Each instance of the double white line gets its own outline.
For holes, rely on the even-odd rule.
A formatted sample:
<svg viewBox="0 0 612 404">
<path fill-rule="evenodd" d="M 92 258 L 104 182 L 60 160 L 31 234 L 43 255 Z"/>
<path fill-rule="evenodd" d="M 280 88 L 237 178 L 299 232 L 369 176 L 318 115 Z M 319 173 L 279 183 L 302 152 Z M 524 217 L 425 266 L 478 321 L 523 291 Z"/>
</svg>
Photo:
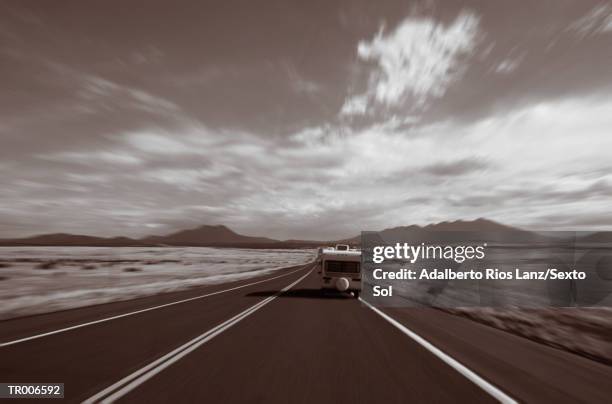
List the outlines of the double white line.
<svg viewBox="0 0 612 404">
<path fill-rule="evenodd" d="M 265 299 L 247 309 L 226 321 L 209 330 L 197 337 L 129 375 L 84 401 L 84 403 L 112 403 L 131 391 L 182 358 L 195 350 L 213 338 L 231 327 L 269 303 L 283 293 L 287 291 L 312 273 L 312 269 L 294 282 L 284 288 L 276 294 Z"/>
<path fill-rule="evenodd" d="M 139 314 L 172 306 L 192 301 L 209 297 L 259 284 L 287 276 L 302 270 L 304 269 L 299 267 L 299 269 L 276 276 L 253 282 L 201 295 L 172 302 L 134 311 L 75 325 L 47 332 L 34 335 L 5 342 L 0 342 L 0 348 L 18 344 L 29 341 L 53 335 L 85 327 Z"/>
</svg>

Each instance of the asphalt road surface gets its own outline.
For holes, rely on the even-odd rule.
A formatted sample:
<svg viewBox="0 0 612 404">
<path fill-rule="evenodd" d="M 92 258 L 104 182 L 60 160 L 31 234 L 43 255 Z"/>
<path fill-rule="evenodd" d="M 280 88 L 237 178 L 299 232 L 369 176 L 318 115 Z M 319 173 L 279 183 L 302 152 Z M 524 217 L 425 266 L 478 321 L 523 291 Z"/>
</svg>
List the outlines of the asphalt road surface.
<svg viewBox="0 0 612 404">
<path fill-rule="evenodd" d="M 320 293 L 317 275 L 310 264 L 285 270 L 264 277 L 151 297 L 16 319 L 0 322 L 0 382 L 26 382 L 65 383 L 65 400 L 72 402 L 162 402 L 257 403 L 496 402 L 609 402 L 612 395 L 612 368 L 475 322 L 431 309 L 373 309 L 363 302 L 346 295 Z"/>
</svg>

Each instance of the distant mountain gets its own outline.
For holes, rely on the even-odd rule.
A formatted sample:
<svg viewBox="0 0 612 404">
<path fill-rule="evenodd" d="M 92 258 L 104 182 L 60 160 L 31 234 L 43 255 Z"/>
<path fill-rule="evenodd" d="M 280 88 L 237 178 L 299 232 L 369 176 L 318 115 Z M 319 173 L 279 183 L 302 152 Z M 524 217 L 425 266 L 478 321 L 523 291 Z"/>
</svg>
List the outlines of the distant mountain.
<svg viewBox="0 0 612 404">
<path fill-rule="evenodd" d="M 610 231 L 601 231 L 603 232 L 599 232 L 593 233 L 579 238 L 576 240 L 582 242 L 597 243 L 612 243 L 612 232 Z"/>
<path fill-rule="evenodd" d="M 83 235 L 77 235 L 62 233 L 57 233 L 53 234 L 48 234 L 24 238 L 18 239 L 0 239 L 0 245 L 18 245 L 41 246 L 120 246 L 141 245 L 142 243 L 136 240 L 125 237 L 121 237 L 107 238 Z"/>
<path fill-rule="evenodd" d="M 523 230 L 509 226 L 490 220 L 483 218 L 479 218 L 471 221 L 458 220 L 450 222 L 445 221 L 434 224 L 430 224 L 423 227 L 424 230 L 437 231 L 456 231 L 479 232 L 526 232 Z"/>
<path fill-rule="evenodd" d="M 158 245 L 181 246 L 242 246 L 247 247 L 274 246 L 283 242 L 263 237 L 252 237 L 239 234 L 222 225 L 205 225 L 194 229 L 184 230 L 162 236 L 151 236 L 140 239 L 135 239 L 124 237 L 107 238 L 83 235 L 77 235 L 61 233 L 42 235 L 18 239 L 0 239 L 0 245 L 8 245 L 17 246 L 21 245 L 38 246 L 149 246 Z"/>
<path fill-rule="evenodd" d="M 509 242 L 513 241 L 520 242 L 534 241 L 539 237 L 534 233 L 517 228 L 509 226 L 487 219 L 481 218 L 470 221 L 459 220 L 450 222 L 446 221 L 427 225 L 422 227 L 417 225 L 401 226 L 382 230 L 376 233 L 377 239 L 384 240 L 388 242 L 395 240 L 424 242 L 425 241 L 447 241 L 455 239 L 454 232 L 461 232 L 461 238 L 469 235 L 475 238 L 486 238 L 492 241 L 502 241 Z M 361 236 L 356 236 L 352 238 L 343 240 L 346 244 L 360 244 L 361 240 Z"/>
<path fill-rule="evenodd" d="M 140 241 L 149 244 L 186 245 L 215 245 L 268 244 L 279 243 L 278 240 L 262 237 L 254 237 L 241 235 L 222 225 L 205 225 L 192 229 L 179 231 L 165 236 L 152 236 L 141 239 Z"/>
<path fill-rule="evenodd" d="M 199 227 L 175 232 L 167 235 L 157 236 L 150 236 L 139 239 L 120 237 L 109 238 L 61 233 L 49 234 L 17 239 L 0 239 L 0 245 L 9 246 L 139 246 L 154 246 L 158 245 L 179 246 L 211 246 L 257 248 L 294 248 L 313 247 L 325 245 L 348 244 L 355 246 L 361 243 L 361 235 L 345 239 L 333 241 L 299 240 L 286 240 L 282 241 L 264 237 L 248 236 L 237 233 L 223 225 L 204 225 Z M 423 227 L 415 225 L 396 227 L 383 230 L 377 233 L 386 240 L 401 239 L 405 240 L 416 239 L 423 241 L 434 232 L 438 233 L 458 231 L 491 234 L 501 238 L 505 241 L 511 240 L 528 241 L 536 234 L 485 219 L 478 219 L 471 221 L 463 221 L 443 222 L 427 225 Z"/>
<path fill-rule="evenodd" d="M 417 225 L 403 226 L 381 230 L 382 233 L 390 235 L 400 232 L 401 233 L 415 231 L 450 231 L 473 232 L 504 232 L 525 231 L 520 229 L 502 224 L 494 221 L 482 218 L 470 221 L 459 220 L 453 221 L 445 221 L 426 225 L 422 227 Z"/>
</svg>

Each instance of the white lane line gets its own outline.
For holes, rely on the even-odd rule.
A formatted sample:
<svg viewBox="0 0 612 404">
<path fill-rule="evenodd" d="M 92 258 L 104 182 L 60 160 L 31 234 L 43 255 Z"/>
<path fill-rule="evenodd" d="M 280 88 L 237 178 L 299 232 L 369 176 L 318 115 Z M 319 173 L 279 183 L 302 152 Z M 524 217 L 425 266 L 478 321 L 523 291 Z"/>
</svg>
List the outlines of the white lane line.
<svg viewBox="0 0 612 404">
<path fill-rule="evenodd" d="M 304 269 L 303 267 L 288 273 L 258 281 L 202 295 L 177 301 L 159 305 L 135 311 L 87 322 L 64 328 L 9 341 L 0 343 L 0 348 L 17 344 L 69 331 L 76 329 L 109 321 L 134 315 L 171 306 L 220 294 L 258 284 L 291 275 L 292 274 Z"/>
<path fill-rule="evenodd" d="M 359 300 L 405 334 L 418 343 L 461 374 L 474 383 L 498 401 L 505 404 L 515 404 L 517 401 L 490 383 L 458 361 L 442 351 L 438 348 L 399 322 L 361 298 Z"/>
<path fill-rule="evenodd" d="M 105 403 L 112 403 L 165 369 L 224 331 L 231 327 L 269 303 L 283 293 L 287 291 L 312 273 L 312 268 L 310 271 L 274 295 L 269 297 L 250 307 L 242 312 L 202 334 L 131 374 L 127 376 L 84 401 L 83 403 L 87 404 L 100 402 Z"/>
</svg>

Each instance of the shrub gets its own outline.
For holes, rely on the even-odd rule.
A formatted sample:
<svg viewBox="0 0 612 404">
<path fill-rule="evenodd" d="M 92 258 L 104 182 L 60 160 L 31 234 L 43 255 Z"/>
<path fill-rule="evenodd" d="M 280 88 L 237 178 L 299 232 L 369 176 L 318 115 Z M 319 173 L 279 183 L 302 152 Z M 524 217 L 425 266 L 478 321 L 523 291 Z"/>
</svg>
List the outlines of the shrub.
<svg viewBox="0 0 612 404">
<path fill-rule="evenodd" d="M 138 272 L 142 271 L 142 269 L 137 267 L 127 267 L 122 270 L 125 272 Z"/>
<path fill-rule="evenodd" d="M 47 270 L 48 269 L 55 269 L 58 264 L 58 262 L 56 261 L 46 261 L 41 263 L 36 267 L 39 269 L 43 269 Z"/>
</svg>

